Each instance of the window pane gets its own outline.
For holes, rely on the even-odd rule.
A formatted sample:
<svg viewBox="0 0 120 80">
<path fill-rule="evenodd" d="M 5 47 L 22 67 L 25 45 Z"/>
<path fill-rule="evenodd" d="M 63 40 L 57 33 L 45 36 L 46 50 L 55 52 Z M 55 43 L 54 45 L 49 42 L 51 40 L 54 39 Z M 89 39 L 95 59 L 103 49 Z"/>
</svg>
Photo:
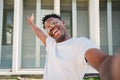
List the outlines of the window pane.
<svg viewBox="0 0 120 80">
<path fill-rule="evenodd" d="M 41 45 L 40 48 L 40 68 L 44 68 L 45 65 L 46 53 L 45 47 Z"/>
<path fill-rule="evenodd" d="M 35 58 L 36 50 L 35 52 L 36 48 L 36 42 L 35 35 L 28 24 L 26 20 L 26 16 L 29 15 L 33 14 L 31 13 L 36 14 L 35 11 L 36 13 L 35 9 L 36 11 L 36 3 L 35 5 L 36 1 L 34 0 L 23 0 L 23 21 L 22 36 L 22 52 L 21 56 L 22 54 L 21 59 L 21 67 L 35 67 Z"/>
<path fill-rule="evenodd" d="M 61 18 L 65 21 L 65 25 L 69 34 L 72 35 L 72 0 L 60 0 L 60 5 L 61 3 L 60 8 L 60 12 Z"/>
<path fill-rule="evenodd" d="M 116 50 L 120 49 L 120 0 L 112 0 L 112 23 L 113 37 L 113 48 L 114 54 Z"/>
<path fill-rule="evenodd" d="M 54 0 L 41 0 L 41 9 L 53 9 L 54 5 Z"/>
<path fill-rule="evenodd" d="M 2 44 L 1 57 L 1 61 L 0 68 L 4 69 L 8 69 L 12 68 L 12 55 L 13 49 L 12 51 L 13 47 L 13 15 L 14 11 L 13 10 L 14 6 L 13 8 L 14 4 L 14 0 L 4 0 L 4 4 L 3 8 L 4 6 L 3 13 L 3 21 L 2 36 Z"/>
<path fill-rule="evenodd" d="M 89 37 L 89 20 L 88 17 L 89 19 L 88 14 L 88 0 L 83 1 L 85 0 L 77 0 L 77 30 L 78 34 L 76 34 L 80 37 L 81 36 Z"/>
<path fill-rule="evenodd" d="M 108 34 L 107 21 L 107 4 L 106 0 L 102 0 L 101 2 L 100 0 L 100 46 L 101 50 L 106 51 L 104 52 L 108 53 Z"/>
</svg>

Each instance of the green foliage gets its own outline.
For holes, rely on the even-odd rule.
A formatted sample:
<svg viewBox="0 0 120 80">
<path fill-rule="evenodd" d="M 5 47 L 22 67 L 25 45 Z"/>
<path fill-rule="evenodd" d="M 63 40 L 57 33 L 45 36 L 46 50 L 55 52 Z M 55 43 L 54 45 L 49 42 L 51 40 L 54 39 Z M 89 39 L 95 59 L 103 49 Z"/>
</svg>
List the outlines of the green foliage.
<svg viewBox="0 0 120 80">
<path fill-rule="evenodd" d="M 82 80 L 100 80 L 100 78 L 98 77 L 94 77 L 96 78 L 85 78 Z"/>
</svg>

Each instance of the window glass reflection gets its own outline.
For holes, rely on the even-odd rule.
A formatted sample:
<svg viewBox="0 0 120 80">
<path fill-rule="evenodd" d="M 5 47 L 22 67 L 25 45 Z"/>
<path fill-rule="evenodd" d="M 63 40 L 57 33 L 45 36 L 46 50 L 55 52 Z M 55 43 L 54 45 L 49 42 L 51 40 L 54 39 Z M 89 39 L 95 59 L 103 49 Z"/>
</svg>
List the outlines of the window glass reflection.
<svg viewBox="0 0 120 80">
<path fill-rule="evenodd" d="M 72 36 L 72 0 L 60 0 L 60 12 L 61 18 L 65 21 L 65 25 L 69 34 Z"/>
<path fill-rule="evenodd" d="M 113 34 L 112 33 L 113 37 L 112 40 L 113 38 L 113 52 L 116 53 L 114 52 L 120 49 L 120 35 L 119 37 L 120 33 L 120 0 L 113 0 L 112 3 L 112 28 L 113 32 L 112 30 Z"/>
<path fill-rule="evenodd" d="M 53 9 L 54 5 L 54 0 L 41 0 L 41 9 Z"/>
<path fill-rule="evenodd" d="M 22 31 L 22 47 L 21 62 L 21 67 L 24 68 L 28 68 L 35 67 L 35 61 L 36 47 L 36 40 L 35 35 L 28 24 L 26 20 L 26 16 L 29 15 L 33 14 L 31 13 L 36 14 L 36 1 L 34 0 L 23 0 L 23 21 L 22 19 L 23 23 L 23 24 L 22 28 L 23 26 Z M 36 20 L 36 16 L 35 14 L 35 18 Z"/>
<path fill-rule="evenodd" d="M 14 29 L 13 22 L 13 17 L 14 13 L 13 15 L 14 12 L 13 7 L 14 9 L 13 5 L 14 7 L 14 0 L 9 0 L 11 1 L 5 0 L 4 0 L 4 4 L 3 8 L 4 6 L 3 11 L 3 21 L 2 36 L 2 42 L 1 57 L 1 61 L 0 68 L 4 69 L 8 69 L 12 68 L 12 59 L 13 45 L 13 27 Z"/>
<path fill-rule="evenodd" d="M 89 23 L 88 10 L 88 1 L 90 0 L 84 0 L 86 1 L 82 0 L 78 0 L 77 3 L 77 33 L 79 34 L 76 34 L 80 37 L 81 36 L 88 37 L 89 39 Z"/>
<path fill-rule="evenodd" d="M 104 52 L 108 53 L 108 34 L 107 21 L 107 4 L 106 0 L 101 0 L 100 3 L 100 47 Z"/>
</svg>

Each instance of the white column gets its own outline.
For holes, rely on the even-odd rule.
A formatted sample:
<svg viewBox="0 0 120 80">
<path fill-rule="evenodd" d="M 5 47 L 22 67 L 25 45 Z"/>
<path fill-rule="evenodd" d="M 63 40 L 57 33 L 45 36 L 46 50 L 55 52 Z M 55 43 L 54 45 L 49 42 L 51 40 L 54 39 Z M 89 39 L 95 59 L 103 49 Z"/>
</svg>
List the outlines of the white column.
<svg viewBox="0 0 120 80">
<path fill-rule="evenodd" d="M 72 35 L 73 37 L 77 37 L 77 7 L 76 0 L 72 0 Z"/>
<path fill-rule="evenodd" d="M 14 28 L 13 43 L 13 61 L 11 62 L 13 62 L 12 66 L 12 70 L 13 72 L 17 72 L 21 65 L 21 61 L 20 63 L 21 59 L 21 54 L 20 56 L 21 52 L 21 42 L 22 44 L 21 40 L 22 41 L 21 37 L 22 33 L 22 23 L 23 11 L 23 7 L 22 9 L 23 5 L 22 6 L 23 2 L 22 1 L 24 0 L 14 0 Z"/>
<path fill-rule="evenodd" d="M 107 20 L 108 34 L 108 46 L 109 54 L 112 55 L 113 51 L 113 46 L 112 33 L 112 1 L 111 0 L 107 0 Z"/>
<path fill-rule="evenodd" d="M 2 33 L 3 21 L 3 0 L 0 0 L 0 66 L 1 64 L 1 56 L 2 58 L 1 54 L 2 42 Z"/>
<path fill-rule="evenodd" d="M 60 0 L 54 0 L 54 12 L 59 15 L 60 15 Z"/>
<path fill-rule="evenodd" d="M 36 52 L 35 63 L 35 67 L 40 67 L 40 41 L 36 35 Z M 41 22 L 40 18 L 40 14 L 41 10 L 40 12 L 41 8 L 41 0 L 37 0 L 36 3 L 36 23 L 37 27 L 40 27 L 40 22 Z"/>
<path fill-rule="evenodd" d="M 98 47 L 99 49 L 100 47 L 100 28 L 99 21 L 100 23 L 99 14 L 99 0 L 89 0 L 89 17 L 90 31 L 90 39 L 94 41 Z"/>
</svg>

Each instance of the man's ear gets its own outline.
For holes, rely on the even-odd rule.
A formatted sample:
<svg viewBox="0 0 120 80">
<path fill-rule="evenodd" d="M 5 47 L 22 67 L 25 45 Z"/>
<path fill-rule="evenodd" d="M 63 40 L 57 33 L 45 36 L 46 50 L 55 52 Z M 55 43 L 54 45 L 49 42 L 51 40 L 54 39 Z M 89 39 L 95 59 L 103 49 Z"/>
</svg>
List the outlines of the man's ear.
<svg viewBox="0 0 120 80">
<path fill-rule="evenodd" d="M 62 20 L 63 25 L 65 25 L 65 21 Z"/>
</svg>

